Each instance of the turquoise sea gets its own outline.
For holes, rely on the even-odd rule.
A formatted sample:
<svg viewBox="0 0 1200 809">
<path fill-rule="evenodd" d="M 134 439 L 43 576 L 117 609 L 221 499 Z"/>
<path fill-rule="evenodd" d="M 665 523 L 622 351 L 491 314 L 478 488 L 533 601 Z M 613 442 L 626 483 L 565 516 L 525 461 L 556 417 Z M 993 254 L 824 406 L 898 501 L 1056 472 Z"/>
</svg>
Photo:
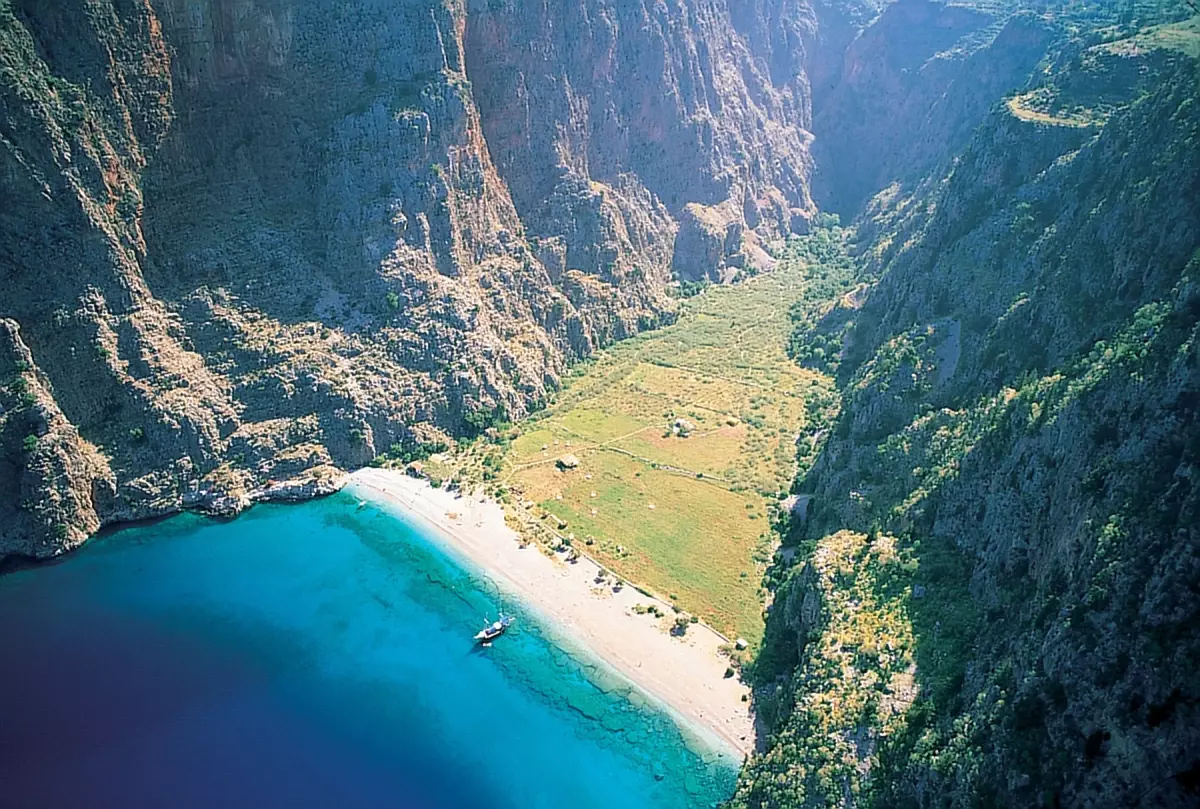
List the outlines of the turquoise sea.
<svg viewBox="0 0 1200 809">
<path fill-rule="evenodd" d="M 259 506 L 230 523 L 184 515 L 103 535 L 60 562 L 0 575 L 0 806 L 26 809 L 273 807 L 465 807 L 655 809 L 713 806 L 732 792 L 736 771 L 729 753 L 706 748 L 606 668 L 564 652 L 519 605 L 503 599 L 492 582 L 445 554 L 421 529 L 374 503 L 360 509 L 354 496 L 343 494 L 304 504 Z M 476 649 L 470 636 L 502 607 L 519 615 L 516 629 L 488 650 Z"/>
</svg>

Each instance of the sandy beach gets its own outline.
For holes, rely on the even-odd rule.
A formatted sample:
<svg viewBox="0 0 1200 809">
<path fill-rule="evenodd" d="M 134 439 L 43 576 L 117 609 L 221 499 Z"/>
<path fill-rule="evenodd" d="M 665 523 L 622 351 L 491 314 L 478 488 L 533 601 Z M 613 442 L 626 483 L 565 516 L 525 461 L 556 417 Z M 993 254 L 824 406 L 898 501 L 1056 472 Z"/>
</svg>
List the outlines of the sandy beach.
<svg viewBox="0 0 1200 809">
<path fill-rule="evenodd" d="M 711 735 L 744 757 L 754 746 L 753 719 L 743 698 L 749 691 L 737 678 L 725 678 L 727 662 L 717 651 L 724 638 L 702 625 L 692 625 L 682 638 L 666 632 L 667 620 L 635 613 L 634 606 L 656 603 L 670 615 L 669 605 L 656 602 L 628 586 L 617 593 L 594 583 L 599 567 L 585 557 L 573 564 L 543 554 L 533 545 L 522 549 L 517 533 L 505 523 L 503 507 L 487 498 L 453 494 L 397 471 L 371 468 L 353 473 L 350 491 L 363 498 L 389 501 L 410 515 L 432 526 L 449 547 L 489 574 L 500 585 L 546 619 L 570 642 L 597 656 L 664 705 L 700 735 Z"/>
</svg>

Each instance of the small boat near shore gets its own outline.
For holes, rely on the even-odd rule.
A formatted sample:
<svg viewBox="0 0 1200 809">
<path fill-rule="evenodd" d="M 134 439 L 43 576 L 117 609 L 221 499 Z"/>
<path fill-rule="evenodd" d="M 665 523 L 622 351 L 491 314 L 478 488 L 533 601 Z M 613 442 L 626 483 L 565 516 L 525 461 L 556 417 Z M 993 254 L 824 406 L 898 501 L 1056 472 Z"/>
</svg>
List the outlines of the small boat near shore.
<svg viewBox="0 0 1200 809">
<path fill-rule="evenodd" d="M 501 614 L 498 620 L 489 624 L 474 636 L 474 640 L 481 645 L 486 646 L 490 645 L 494 640 L 504 634 L 513 622 L 514 617 Z"/>
</svg>

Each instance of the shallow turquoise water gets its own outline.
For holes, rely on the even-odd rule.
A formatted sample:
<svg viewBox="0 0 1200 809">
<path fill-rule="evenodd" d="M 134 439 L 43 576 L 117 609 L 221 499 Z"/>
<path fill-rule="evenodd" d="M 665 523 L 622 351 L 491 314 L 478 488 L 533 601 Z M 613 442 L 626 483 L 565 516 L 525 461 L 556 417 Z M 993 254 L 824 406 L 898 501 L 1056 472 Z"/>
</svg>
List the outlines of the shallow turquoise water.
<svg viewBox="0 0 1200 809">
<path fill-rule="evenodd" d="M 475 650 L 469 638 L 501 605 L 496 587 L 449 558 L 415 528 L 374 506 L 358 509 L 352 496 L 341 495 L 297 506 L 260 506 L 233 522 L 219 523 L 188 515 L 121 531 L 95 541 L 61 563 L 0 576 L 0 751 L 0 806 L 177 807 L 644 807 L 654 809 L 712 806 L 731 792 L 736 771 L 730 760 L 685 739 L 674 723 L 621 681 L 564 653 L 511 601 L 502 606 L 519 615 L 518 628 L 489 650 Z"/>
</svg>

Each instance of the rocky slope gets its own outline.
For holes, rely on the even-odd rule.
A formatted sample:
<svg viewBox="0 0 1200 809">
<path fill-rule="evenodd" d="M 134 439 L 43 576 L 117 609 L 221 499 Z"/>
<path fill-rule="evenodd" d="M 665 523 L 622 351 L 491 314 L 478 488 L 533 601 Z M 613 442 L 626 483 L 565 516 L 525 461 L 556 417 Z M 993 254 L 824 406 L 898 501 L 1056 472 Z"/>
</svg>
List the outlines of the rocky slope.
<svg viewBox="0 0 1200 809">
<path fill-rule="evenodd" d="M 822 210 L 850 218 L 859 214 L 872 196 L 892 186 L 907 194 L 968 142 L 998 100 L 1028 86 L 1037 73 L 1061 76 L 1072 61 L 1096 57 L 1087 48 L 1128 31 L 1175 19 L 1187 9 L 1166 0 L 1088 5 L 1055 0 L 966 0 L 950 4 L 935 0 L 898 0 L 889 4 L 863 0 L 839 0 L 815 6 L 818 24 L 807 69 L 811 87 L 814 172 L 811 193 Z M 1137 59 L 1125 60 L 1122 82 L 1106 82 L 1104 86 L 1139 83 Z M 1100 86 L 1071 88 L 1077 99 L 1100 90 Z M 1088 70 L 1073 74 L 1086 84 Z"/>
<path fill-rule="evenodd" d="M 523 415 L 547 398 L 566 362 L 672 315 L 668 283 L 675 276 L 729 278 L 741 267 L 770 265 L 762 243 L 806 227 L 813 208 L 807 189 L 808 97 L 796 46 L 812 27 L 809 6 L 795 0 L 741 4 L 695 0 L 665 6 L 585 0 L 564 4 L 355 0 L 101 0 L 86 4 L 0 1 L 0 199 L 4 389 L 0 426 L 0 502 L 13 513 L 0 523 L 0 554 L 52 555 L 75 545 L 102 524 L 195 506 L 233 512 L 262 492 L 323 490 L 339 485 L 336 468 L 362 465 L 395 444 L 403 450 Z"/>
<path fill-rule="evenodd" d="M 959 152 L 927 176 L 876 197 L 857 230 L 865 287 L 833 308 L 822 323 L 804 324 L 796 342 L 839 346 L 842 413 L 799 489 L 810 497 L 806 524 L 793 524 L 790 548 L 770 575 L 776 586 L 764 653 L 755 666 L 758 705 L 770 728 L 767 752 L 749 764 L 734 806 L 1191 806 L 1200 794 L 1199 671 L 1200 469 L 1200 205 L 1200 28 L 1185 25 L 1107 30 L 1067 41 L 1046 72 L 991 111 Z"/>
</svg>

